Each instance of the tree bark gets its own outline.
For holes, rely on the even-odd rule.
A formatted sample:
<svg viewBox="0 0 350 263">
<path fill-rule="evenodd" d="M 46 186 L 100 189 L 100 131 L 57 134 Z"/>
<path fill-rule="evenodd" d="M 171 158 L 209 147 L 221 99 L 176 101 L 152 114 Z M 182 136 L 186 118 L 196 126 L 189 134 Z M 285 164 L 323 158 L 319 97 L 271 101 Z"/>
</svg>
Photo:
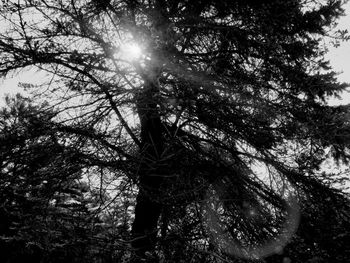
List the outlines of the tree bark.
<svg viewBox="0 0 350 263">
<path fill-rule="evenodd" d="M 139 191 L 136 202 L 135 211 L 135 217 L 132 228 L 132 232 L 134 239 L 132 246 L 136 250 L 138 255 L 143 256 L 148 251 L 153 252 L 157 234 L 157 224 L 161 214 L 162 206 L 160 201 L 161 185 L 164 179 L 163 175 L 164 169 L 160 163 L 164 147 L 163 129 L 159 112 L 156 98 L 159 94 L 159 78 L 162 59 L 160 59 L 162 51 L 167 45 L 168 37 L 166 33 L 170 22 L 165 14 L 165 4 L 163 0 L 156 0 L 155 3 L 153 17 L 153 27 L 159 40 L 161 40 L 163 47 L 151 55 L 152 59 L 147 66 L 147 74 L 143 89 L 139 94 L 137 101 L 137 108 L 141 126 L 141 163 L 139 171 Z"/>
<path fill-rule="evenodd" d="M 139 171 L 139 192 L 136 200 L 135 217 L 132 227 L 133 240 L 132 245 L 138 256 L 143 257 L 148 250 L 153 252 L 157 234 L 157 223 L 161 213 L 161 205 L 157 198 L 160 192 L 160 188 L 162 179 L 158 165 L 163 149 L 163 141 L 161 121 L 157 107 L 157 103 L 154 98 L 159 91 L 156 78 L 154 77 L 145 81 L 143 90 L 138 94 L 137 103 L 138 114 L 140 119 L 141 129 L 141 147 L 140 151 L 141 161 Z"/>
</svg>

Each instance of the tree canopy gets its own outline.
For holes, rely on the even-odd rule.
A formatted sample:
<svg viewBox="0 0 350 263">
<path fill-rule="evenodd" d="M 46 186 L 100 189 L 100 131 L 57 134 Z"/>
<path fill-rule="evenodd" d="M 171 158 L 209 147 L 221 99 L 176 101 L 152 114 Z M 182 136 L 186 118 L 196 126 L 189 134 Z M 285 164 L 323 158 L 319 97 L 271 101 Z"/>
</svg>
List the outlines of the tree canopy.
<svg viewBox="0 0 350 263">
<path fill-rule="evenodd" d="M 42 79 L 42 85 L 22 84 L 31 94 L 31 98 L 7 98 L 8 106 L 0 112 L 1 145 L 0 162 L 0 211 L 4 219 L 0 226 L 1 247 L 7 249 L 12 246 L 45 262 L 61 261 L 84 262 L 243 262 L 254 260 L 269 262 L 343 262 L 350 258 L 350 250 L 345 248 L 350 236 L 349 194 L 340 186 L 350 178 L 339 173 L 324 171 L 324 162 L 333 159 L 342 165 L 349 162 L 350 131 L 349 106 L 328 106 L 327 98 L 339 95 L 347 88 L 347 84 L 339 83 L 325 56 L 328 42 L 348 39 L 347 32 L 335 30 L 337 18 L 343 14 L 343 1 L 337 0 L 238 0 L 234 1 L 116 0 L 91 1 L 45 0 L 41 1 L 29 0 L 17 1 L 3 0 L 0 9 L 0 74 L 4 77 L 27 70 Z M 16 255 L 7 256 L 9 262 L 16 262 Z"/>
</svg>

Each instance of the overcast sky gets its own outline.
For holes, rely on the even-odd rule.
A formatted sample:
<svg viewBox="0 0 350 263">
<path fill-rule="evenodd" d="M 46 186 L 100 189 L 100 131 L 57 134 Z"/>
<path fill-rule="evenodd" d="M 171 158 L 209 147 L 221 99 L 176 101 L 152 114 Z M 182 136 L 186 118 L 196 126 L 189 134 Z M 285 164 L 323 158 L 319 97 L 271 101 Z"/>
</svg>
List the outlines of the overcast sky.
<svg viewBox="0 0 350 263">
<path fill-rule="evenodd" d="M 348 42 L 344 42 L 337 48 L 330 47 L 330 51 L 327 57 L 331 62 L 332 67 L 335 71 L 340 73 L 338 79 L 342 82 L 346 82 L 350 83 L 350 41 Z M 4 105 L 3 104 L 3 98 L 6 93 L 15 93 L 21 91 L 17 86 L 19 82 L 37 83 L 40 81 L 40 77 L 36 76 L 33 72 L 23 72 L 16 77 L 5 80 L 0 80 L 0 106 Z M 342 17 L 339 21 L 338 29 L 348 29 L 350 33 L 350 0 L 345 6 L 346 12 L 346 16 Z M 350 103 L 350 92 L 347 92 L 342 95 L 342 100 L 332 99 L 329 101 L 331 105 L 342 104 L 346 104 Z"/>
<path fill-rule="evenodd" d="M 328 53 L 327 57 L 330 61 L 333 68 L 336 72 L 340 72 L 340 75 L 338 77 L 339 81 L 344 82 L 350 83 L 350 41 L 344 42 L 337 48 L 330 48 L 330 52 Z M 341 29 L 347 29 L 350 33 L 350 1 L 344 6 L 346 11 L 346 16 L 340 18 L 338 28 Z M 330 100 L 331 104 L 346 104 L 350 103 L 350 92 L 343 93 L 342 100 Z"/>
</svg>

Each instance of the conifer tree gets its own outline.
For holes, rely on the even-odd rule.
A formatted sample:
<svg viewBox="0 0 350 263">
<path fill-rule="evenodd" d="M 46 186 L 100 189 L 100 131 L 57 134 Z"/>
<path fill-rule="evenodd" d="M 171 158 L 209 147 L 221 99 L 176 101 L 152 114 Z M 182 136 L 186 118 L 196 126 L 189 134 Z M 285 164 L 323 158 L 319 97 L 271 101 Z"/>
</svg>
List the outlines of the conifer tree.
<svg viewBox="0 0 350 263">
<path fill-rule="evenodd" d="M 23 84 L 39 102 L 44 98 L 50 102 L 46 108 L 58 113 L 46 124 L 69 137 L 68 141 L 79 141 L 80 156 L 97 166 L 109 169 L 121 181 L 130 182 L 137 191 L 134 206 L 130 242 L 136 263 L 142 260 L 172 262 L 222 262 L 239 258 L 258 259 L 276 254 L 289 253 L 294 262 L 305 262 L 319 256 L 331 257 L 344 248 L 341 244 L 328 254 L 327 242 L 322 241 L 320 232 L 329 214 L 337 215 L 331 233 L 345 229 L 349 222 L 348 195 L 331 184 L 343 180 L 339 176 L 322 171 L 322 163 L 329 158 L 346 163 L 349 158 L 349 112 L 347 106 L 332 107 L 327 105 L 327 98 L 341 94 L 348 85 L 339 83 L 324 56 L 327 50 L 324 39 L 347 39 L 346 32 L 332 30 L 343 11 L 341 0 L 306 1 L 302 0 L 238 0 L 234 1 L 210 0 L 189 1 L 159 0 L 50 1 L 23 0 L 19 1 L 2 1 L 0 12 L 2 28 L 0 32 L 0 73 L 4 76 L 26 69 L 39 70 L 36 74 L 42 78 L 42 86 Z M 298 256 L 291 253 L 298 245 L 305 245 Z M 347 231 L 340 239 L 342 245 L 350 237 Z M 299 232 L 304 228 L 312 234 Z M 63 147 L 67 142 L 57 141 Z M 316 255 L 308 253 L 312 248 Z M 350 255 L 345 249 L 342 255 Z"/>
</svg>

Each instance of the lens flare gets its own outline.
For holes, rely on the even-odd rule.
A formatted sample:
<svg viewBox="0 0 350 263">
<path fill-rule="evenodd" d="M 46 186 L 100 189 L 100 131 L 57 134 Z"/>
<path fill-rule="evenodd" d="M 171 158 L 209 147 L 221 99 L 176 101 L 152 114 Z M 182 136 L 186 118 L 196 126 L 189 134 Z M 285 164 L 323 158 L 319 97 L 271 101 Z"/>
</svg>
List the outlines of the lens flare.
<svg viewBox="0 0 350 263">
<path fill-rule="evenodd" d="M 228 221 L 227 213 L 232 216 L 239 213 L 251 223 L 251 226 L 257 229 L 263 227 L 261 220 L 263 218 L 261 209 L 258 203 L 250 202 L 244 202 L 238 209 L 236 205 L 237 199 L 227 200 L 227 194 L 231 194 L 232 190 L 224 189 L 228 186 L 219 183 L 214 185 L 208 190 L 206 199 L 203 203 L 202 212 L 205 227 L 211 237 L 211 241 L 216 245 L 218 249 L 237 257 L 253 260 L 260 259 L 273 254 L 281 254 L 285 246 L 290 242 L 298 227 L 300 214 L 300 208 L 296 197 L 290 194 L 284 198 L 284 209 L 277 212 L 285 214 L 279 226 L 273 229 L 274 234 L 269 237 L 254 244 L 245 239 L 241 231 L 239 226 L 233 223 L 231 227 L 227 225 Z M 264 215 L 273 217 L 276 207 L 271 207 L 270 215 Z M 233 209 L 232 212 L 228 210 Z"/>
</svg>

